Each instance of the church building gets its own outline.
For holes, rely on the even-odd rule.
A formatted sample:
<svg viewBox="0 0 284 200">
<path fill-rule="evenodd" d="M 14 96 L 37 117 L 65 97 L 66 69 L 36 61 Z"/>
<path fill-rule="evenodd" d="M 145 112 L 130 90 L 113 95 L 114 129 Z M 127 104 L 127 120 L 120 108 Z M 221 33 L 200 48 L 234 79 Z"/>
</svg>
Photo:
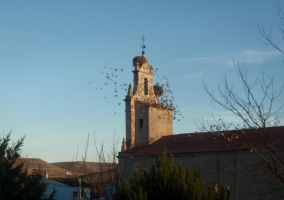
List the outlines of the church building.
<svg viewBox="0 0 284 200">
<path fill-rule="evenodd" d="M 168 154 L 173 154 L 175 162 L 181 162 L 184 167 L 188 165 L 201 173 L 201 179 L 206 186 L 218 184 L 225 186 L 229 186 L 231 191 L 231 199 L 273 199 L 273 194 L 270 186 L 277 185 L 277 181 L 264 169 L 260 163 L 262 162 L 256 154 L 240 143 L 245 141 L 254 146 L 266 148 L 264 142 L 255 133 L 263 130 L 236 130 L 221 132 L 212 132 L 177 134 L 173 135 L 173 115 L 174 109 L 170 106 L 166 105 L 159 99 L 163 92 L 163 87 L 154 84 L 154 75 L 153 68 L 148 61 L 143 50 L 142 55 L 134 57 L 133 62 L 134 69 L 133 71 L 134 81 L 133 86 L 130 84 L 125 98 L 126 136 L 123 140 L 121 151 L 118 156 L 120 169 L 120 176 L 125 177 L 129 179 L 133 170 L 138 170 L 142 168 L 146 168 L 155 163 L 157 157 L 166 149 Z M 284 127 L 272 127 L 265 130 L 271 132 L 271 137 L 276 141 L 275 145 L 283 150 L 284 144 Z"/>
</svg>

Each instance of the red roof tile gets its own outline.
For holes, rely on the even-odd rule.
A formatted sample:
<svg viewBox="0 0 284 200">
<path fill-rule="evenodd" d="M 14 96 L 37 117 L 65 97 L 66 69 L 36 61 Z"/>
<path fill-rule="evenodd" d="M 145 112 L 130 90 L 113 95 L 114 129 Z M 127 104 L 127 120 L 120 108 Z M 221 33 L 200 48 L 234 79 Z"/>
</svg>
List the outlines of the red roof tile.
<svg viewBox="0 0 284 200">
<path fill-rule="evenodd" d="M 167 152 L 175 154 L 178 153 L 202 152 L 215 151 L 221 151 L 242 150 L 247 148 L 247 145 L 252 145 L 255 147 L 265 147 L 265 142 L 262 138 L 258 133 L 262 133 L 264 129 L 256 129 L 252 130 L 249 129 L 245 130 L 238 130 L 214 132 L 192 133 L 180 134 L 168 136 L 163 136 L 159 139 L 149 145 L 141 146 L 137 146 L 127 150 L 122 153 L 141 155 L 153 155 L 162 153 L 166 147 Z M 284 147 L 284 125 L 279 127 L 267 128 L 265 130 L 273 142 L 274 146 L 279 146 Z"/>
</svg>

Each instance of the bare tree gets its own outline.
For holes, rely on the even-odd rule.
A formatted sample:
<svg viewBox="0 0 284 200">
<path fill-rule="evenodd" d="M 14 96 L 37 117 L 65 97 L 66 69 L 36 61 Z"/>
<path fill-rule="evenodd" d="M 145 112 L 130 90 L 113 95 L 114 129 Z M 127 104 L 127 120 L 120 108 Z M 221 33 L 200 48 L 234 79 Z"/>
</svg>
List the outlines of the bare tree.
<svg viewBox="0 0 284 200">
<path fill-rule="evenodd" d="M 117 147 L 117 140 L 116 142 L 113 136 L 113 140 L 112 145 L 109 152 L 106 152 L 105 147 L 103 143 L 99 146 L 96 141 L 95 134 L 94 137 L 94 142 L 95 148 L 93 152 L 95 152 L 91 156 L 91 162 L 88 161 L 90 139 L 90 135 L 88 135 L 83 156 L 82 155 L 80 160 L 78 157 L 78 151 L 77 149 L 76 161 L 73 166 L 74 167 L 73 172 L 74 176 L 80 177 L 83 181 L 91 185 L 91 193 L 97 197 L 105 197 L 105 199 L 111 199 L 115 192 L 115 187 L 116 189 L 117 182 L 116 178 L 118 173 L 118 165 L 116 156 L 118 152 Z M 91 199 L 93 198 L 91 194 Z"/>
<path fill-rule="evenodd" d="M 207 121 L 202 118 L 196 121 L 197 126 L 203 131 L 207 131 L 225 138 L 225 141 L 233 143 L 241 148 L 246 149 L 252 152 L 260 158 L 261 165 L 256 164 L 261 167 L 264 173 L 274 176 L 273 189 L 277 196 L 284 196 L 284 132 L 284 127 L 281 127 L 281 118 L 284 114 L 282 109 L 284 105 L 280 100 L 280 96 L 283 91 L 283 86 L 278 88 L 277 88 L 273 78 L 267 79 L 265 78 L 264 74 L 251 83 L 248 80 L 248 70 L 243 63 L 238 63 L 234 62 L 236 71 L 243 89 L 243 93 L 239 94 L 236 92 L 235 85 L 231 85 L 225 75 L 223 84 L 218 84 L 217 96 L 215 93 L 214 89 L 210 90 L 204 80 L 204 87 L 206 92 L 210 97 L 212 102 L 215 103 L 231 113 L 239 119 L 239 123 L 230 122 L 224 116 L 216 117 L 212 114 L 213 121 Z M 258 90 L 257 90 L 256 86 L 260 86 Z M 260 91 L 260 94 L 255 92 Z"/>
<path fill-rule="evenodd" d="M 268 29 L 270 30 L 268 31 L 264 29 L 266 28 L 258 26 L 259 31 L 264 40 L 264 44 L 272 46 L 279 51 L 279 52 L 284 53 L 284 50 L 280 47 L 279 46 L 272 37 L 272 28 Z M 278 6 L 278 12 L 277 12 L 279 17 L 281 21 L 281 25 L 278 26 L 279 29 L 283 36 L 284 38 L 284 12 L 281 6 Z"/>
</svg>

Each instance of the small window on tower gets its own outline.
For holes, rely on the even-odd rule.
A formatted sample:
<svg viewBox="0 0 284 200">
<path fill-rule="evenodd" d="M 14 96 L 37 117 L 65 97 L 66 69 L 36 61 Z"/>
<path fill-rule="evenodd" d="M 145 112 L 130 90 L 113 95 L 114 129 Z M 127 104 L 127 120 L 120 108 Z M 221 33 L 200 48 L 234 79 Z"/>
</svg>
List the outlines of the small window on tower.
<svg viewBox="0 0 284 200">
<path fill-rule="evenodd" d="M 139 128 L 143 128 L 143 119 L 139 119 Z"/>
<path fill-rule="evenodd" d="M 148 80 L 146 77 L 144 80 L 144 95 L 148 95 Z"/>
</svg>

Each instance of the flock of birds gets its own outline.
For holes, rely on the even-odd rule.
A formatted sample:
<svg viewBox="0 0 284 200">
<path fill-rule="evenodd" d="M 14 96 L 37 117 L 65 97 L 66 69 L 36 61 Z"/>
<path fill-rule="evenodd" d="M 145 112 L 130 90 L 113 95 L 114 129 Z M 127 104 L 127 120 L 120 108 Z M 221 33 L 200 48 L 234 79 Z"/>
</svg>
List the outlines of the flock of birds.
<svg viewBox="0 0 284 200">
<path fill-rule="evenodd" d="M 118 106 L 123 105 L 123 100 L 126 94 L 128 89 L 129 83 L 124 83 L 123 76 L 125 72 L 129 73 L 131 71 L 122 69 L 124 68 L 119 68 L 103 67 L 102 69 L 96 68 L 99 75 L 103 75 L 104 79 L 100 86 L 98 84 L 95 89 L 100 90 L 96 92 L 102 92 L 102 95 L 106 103 L 114 100 Z M 185 117 L 180 111 L 178 105 L 175 105 L 174 102 L 175 98 L 174 98 L 172 90 L 170 88 L 169 78 L 165 76 L 158 74 L 158 68 L 154 68 L 154 74 L 156 74 L 155 78 L 158 79 L 157 85 L 161 86 L 163 88 L 163 92 L 159 99 L 160 99 L 162 107 L 168 109 L 173 109 L 173 119 L 179 121 L 184 119 Z M 105 92 L 112 88 L 112 93 Z M 116 114 L 116 111 L 113 113 Z"/>
</svg>

